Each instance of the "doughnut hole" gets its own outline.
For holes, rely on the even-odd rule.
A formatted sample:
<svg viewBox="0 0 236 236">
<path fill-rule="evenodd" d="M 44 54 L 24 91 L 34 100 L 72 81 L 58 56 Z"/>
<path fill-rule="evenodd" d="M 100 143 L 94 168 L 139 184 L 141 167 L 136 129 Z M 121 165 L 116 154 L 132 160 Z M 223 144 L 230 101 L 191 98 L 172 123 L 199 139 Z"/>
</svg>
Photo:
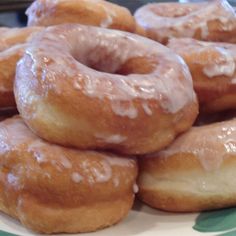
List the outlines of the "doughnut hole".
<svg viewBox="0 0 236 236">
<path fill-rule="evenodd" d="M 156 61 L 154 61 L 154 58 L 140 57 L 135 57 L 137 58 L 132 58 L 126 61 L 127 62 L 123 64 L 117 72 L 119 74 L 125 75 L 134 74 L 147 74 L 154 70 L 154 69 L 156 65 Z"/>
<path fill-rule="evenodd" d="M 136 74 L 147 74 L 153 71 L 155 67 L 157 62 L 153 59 L 155 58 L 141 57 L 137 57 L 129 59 L 123 64 L 121 65 L 120 66 L 116 71 L 110 73 L 123 75 Z M 101 71 L 97 64 L 93 64 L 92 66 L 90 63 L 89 67 L 98 71 Z M 101 72 L 105 72 L 107 71 L 103 71 Z"/>
<path fill-rule="evenodd" d="M 113 50 L 109 47 L 107 43 L 107 39 L 99 39 L 95 48 L 92 44 L 86 51 L 86 53 L 81 53 L 80 47 L 75 49 L 77 50 L 72 51 L 71 54 L 75 60 L 99 72 L 103 72 L 113 74 L 125 75 L 136 74 L 150 74 L 156 67 L 159 62 L 159 58 L 152 56 L 133 56 L 125 58 L 123 54 L 120 50 Z M 84 54 L 88 54 L 86 58 L 84 58 Z M 115 47 L 114 45 L 111 46 Z"/>
</svg>

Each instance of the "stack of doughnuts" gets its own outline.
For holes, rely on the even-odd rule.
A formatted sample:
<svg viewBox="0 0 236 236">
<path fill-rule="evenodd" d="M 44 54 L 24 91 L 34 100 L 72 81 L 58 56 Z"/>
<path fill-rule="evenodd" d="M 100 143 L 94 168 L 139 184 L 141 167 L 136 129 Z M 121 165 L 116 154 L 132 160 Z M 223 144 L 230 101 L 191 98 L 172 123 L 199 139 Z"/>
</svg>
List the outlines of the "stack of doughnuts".
<svg viewBox="0 0 236 236">
<path fill-rule="evenodd" d="M 51 143 L 68 147 L 73 147 L 85 154 L 88 150 L 108 150 L 125 155 L 143 154 L 160 150 L 172 142 L 176 136 L 191 127 L 198 113 L 198 104 L 193 88 L 191 76 L 186 65 L 180 57 L 176 55 L 169 49 L 155 42 L 130 33 L 74 24 L 64 24 L 47 28 L 33 39 L 21 60 L 17 63 L 14 92 L 18 109 L 24 121 L 36 135 Z M 22 212 L 15 215 L 22 223 L 35 230 L 43 232 L 80 232 L 90 231 L 113 224 L 122 218 L 132 206 L 133 192 L 137 170 L 134 162 L 130 168 L 124 169 L 117 157 L 114 162 L 111 157 L 107 157 L 102 170 L 93 170 L 104 164 L 98 163 L 94 167 L 84 161 L 78 171 L 80 177 L 89 171 L 103 174 L 97 179 L 110 188 L 111 193 L 107 189 L 107 207 L 111 210 L 109 205 L 119 204 L 114 201 L 117 194 L 122 199 L 127 197 L 126 207 L 116 206 L 123 211 L 116 212 L 117 216 L 111 220 L 104 218 L 99 221 L 97 225 L 84 226 L 82 221 L 70 227 L 70 217 L 60 228 L 54 227 L 58 219 L 52 214 L 46 217 L 52 219 L 50 224 L 37 218 L 33 221 L 29 219 L 32 214 L 24 215 L 23 221 L 21 217 Z M 111 162 L 122 167 L 118 171 L 124 180 L 112 178 L 113 171 L 107 167 Z M 89 203 L 81 201 L 76 195 L 75 200 L 82 207 Z M 87 191 L 83 196 L 89 194 L 90 184 L 88 180 L 84 184 Z M 44 203 L 45 199 L 40 199 L 37 193 L 35 197 L 39 205 Z M 122 193 L 115 185 L 117 182 L 126 190 Z M 105 200 L 103 196 L 95 195 L 98 203 Z M 77 205 L 72 203 L 73 212 L 77 210 Z M 54 192 L 53 183 L 48 192 Z M 103 188 L 94 180 L 98 186 L 96 191 Z M 35 165 L 40 165 L 41 158 L 39 158 Z M 126 187 L 121 184 L 129 180 Z M 68 194 L 66 188 L 61 194 Z M 133 173 L 129 179 L 127 172 Z M 90 212 L 97 211 L 93 206 Z M 57 169 L 52 173 L 57 175 Z M 91 192 L 91 198 L 96 194 Z M 77 186 L 84 192 L 83 187 Z M 98 151 L 93 155 L 100 155 Z M 32 224 L 39 221 L 39 225 Z M 17 194 L 21 196 L 20 190 Z M 63 207 L 59 209 L 63 211 Z"/>
<path fill-rule="evenodd" d="M 138 9 L 135 15 L 137 22 L 146 29 L 147 36 L 168 46 L 172 50 L 183 58 L 190 70 L 193 80 L 194 89 L 198 96 L 200 115 L 196 124 L 200 127 L 194 127 L 183 134 L 179 135 L 172 144 L 159 152 L 145 155 L 139 159 L 139 175 L 138 179 L 139 191 L 139 198 L 152 207 L 168 211 L 187 212 L 192 212 L 222 208 L 236 205 L 235 183 L 231 180 L 235 177 L 236 137 L 236 123 L 235 119 L 236 105 L 236 31 L 236 15 L 234 9 L 225 1 L 216 0 L 205 3 L 193 3 L 189 4 L 171 3 L 149 4 Z M 229 121 L 221 121 L 229 118 Z"/>
<path fill-rule="evenodd" d="M 41 233 L 66 233 L 89 232 L 116 224 L 124 218 L 132 207 L 137 189 L 139 199 L 153 207 L 169 211 L 200 211 L 236 205 L 236 195 L 234 183 L 230 180 L 235 177 L 234 159 L 236 155 L 236 119 L 196 127 L 192 127 L 200 111 L 206 117 L 211 113 L 216 119 L 207 118 L 208 122 L 219 119 L 217 113 L 227 111 L 229 117 L 235 117 L 236 102 L 236 56 L 235 52 L 236 32 L 236 15 L 232 7 L 224 0 L 217 0 L 210 3 L 191 4 L 165 3 L 147 5 L 138 10 L 133 17 L 127 9 L 102 0 L 37 0 L 27 9 L 28 27 L 21 29 L 0 29 L 0 34 L 4 35 L 0 48 L 5 56 L 12 59 L 5 63 L 5 74 L 12 74 L 4 77 L 0 91 L 0 109 L 16 105 L 20 114 L 10 118 L 4 119 L 0 124 L 0 210 L 17 219 L 28 228 Z M 198 125 L 205 122 L 198 118 Z"/>
<path fill-rule="evenodd" d="M 169 49 L 151 40 L 126 32 L 75 24 L 62 24 L 41 30 L 27 44 L 22 57 L 17 64 L 14 85 L 14 96 L 20 115 L 0 122 L 0 164 L 1 172 L 0 185 L 0 209 L 11 216 L 19 219 L 22 224 L 35 231 L 46 233 L 55 233 L 66 232 L 70 233 L 94 231 L 117 223 L 127 215 L 133 203 L 136 191 L 137 162 L 134 156 L 160 150 L 170 144 L 176 136 L 191 127 L 198 113 L 198 103 L 193 87 L 191 75 L 184 61 Z M 117 17 L 110 19 L 102 19 L 102 21 L 112 21 L 111 27 L 135 32 L 116 22 Z M 30 9 L 38 15 L 42 16 L 39 5 L 42 1 L 36 1 Z M 91 4 L 98 4 L 106 12 L 108 3 L 104 1 L 91 1 Z M 53 4 L 56 2 L 44 1 L 45 4 Z M 64 5 L 66 1 L 56 1 Z M 38 22 L 36 16 L 34 22 Z M 71 5 L 69 0 L 66 4 Z M 111 16 L 116 16 L 117 12 Z"/>
</svg>

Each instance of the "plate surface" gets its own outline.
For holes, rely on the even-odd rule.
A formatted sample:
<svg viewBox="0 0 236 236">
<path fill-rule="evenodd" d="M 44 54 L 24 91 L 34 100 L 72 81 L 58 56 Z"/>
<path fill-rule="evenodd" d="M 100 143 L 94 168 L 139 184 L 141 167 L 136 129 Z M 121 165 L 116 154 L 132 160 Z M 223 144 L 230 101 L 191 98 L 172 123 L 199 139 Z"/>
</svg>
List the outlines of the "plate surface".
<svg viewBox="0 0 236 236">
<path fill-rule="evenodd" d="M 129 214 L 127 218 L 118 224 L 109 228 L 94 233 L 78 234 L 72 234 L 75 236 L 77 235 L 82 236 L 197 236 L 202 235 L 209 236 L 213 235 L 230 236 L 235 236 L 236 232 L 234 228 L 236 229 L 236 209 L 234 208 L 218 211 L 214 211 L 209 213 L 195 214 L 176 214 L 159 211 L 148 207 L 137 201 L 136 202 L 132 210 Z M 9 236 L 14 235 L 27 236 L 40 235 L 27 230 L 16 221 L 4 214 L 0 214 L 0 236 Z"/>
</svg>

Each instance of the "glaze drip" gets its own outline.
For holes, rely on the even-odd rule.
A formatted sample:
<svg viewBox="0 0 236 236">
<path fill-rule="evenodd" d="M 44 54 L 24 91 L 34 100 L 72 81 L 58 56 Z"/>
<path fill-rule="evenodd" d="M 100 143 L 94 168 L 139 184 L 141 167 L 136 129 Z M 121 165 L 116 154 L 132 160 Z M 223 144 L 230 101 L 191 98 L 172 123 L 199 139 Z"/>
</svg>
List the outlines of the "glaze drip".
<svg viewBox="0 0 236 236">
<path fill-rule="evenodd" d="M 150 99 L 156 100 L 166 112 L 175 113 L 191 102 L 196 100 L 195 92 L 193 92 L 191 76 L 186 65 L 181 58 L 174 54 L 168 49 L 150 40 L 139 37 L 131 34 L 92 27 L 67 25 L 59 28 L 49 27 L 42 36 L 38 37 L 27 50 L 27 54 L 31 57 L 33 63 L 32 67 L 32 73 L 35 77 L 38 73 L 36 68 L 42 68 L 43 72 L 46 76 L 44 82 L 45 91 L 46 95 L 56 78 L 56 74 L 61 73 L 65 78 L 73 76 L 72 85 L 78 92 L 83 94 L 92 98 L 105 99 L 110 101 L 110 105 L 113 112 L 119 116 L 126 116 L 134 120 L 138 115 L 137 106 L 132 102 L 137 99 L 147 100 Z M 126 76 L 110 73 L 114 73 L 129 59 L 143 56 L 152 58 L 156 58 L 156 66 L 150 73 L 141 75 L 133 73 Z M 144 105 L 145 112 L 151 115 L 151 111 Z M 183 79 L 176 79 L 176 73 L 183 77 Z M 123 102 L 131 104 L 123 106 Z M 39 47 L 38 41 L 41 42 Z"/>
<path fill-rule="evenodd" d="M 209 171 L 213 171 L 219 169 L 225 158 L 226 158 L 232 155 L 236 155 L 236 119 L 232 119 L 234 120 L 214 124 L 200 127 L 194 127 L 184 134 L 180 136 L 166 149 L 157 154 L 159 157 L 163 157 L 167 158 L 173 155 L 180 153 L 187 153 L 195 155 L 205 170 Z"/>
<path fill-rule="evenodd" d="M 196 33 L 200 30 L 202 39 L 207 41 L 209 33 L 209 22 L 216 20 L 221 22 L 221 29 L 224 33 L 230 31 L 236 27 L 236 15 L 234 10 L 226 0 L 217 0 L 213 1 L 209 1 L 209 3 L 185 3 L 187 4 L 179 3 L 158 3 L 148 4 L 142 7 L 135 12 L 135 17 L 138 23 L 149 31 L 150 30 L 155 34 L 155 38 L 159 41 L 163 42 L 167 39 L 175 37 L 194 37 Z M 167 11 L 164 9 L 168 9 Z"/>
</svg>

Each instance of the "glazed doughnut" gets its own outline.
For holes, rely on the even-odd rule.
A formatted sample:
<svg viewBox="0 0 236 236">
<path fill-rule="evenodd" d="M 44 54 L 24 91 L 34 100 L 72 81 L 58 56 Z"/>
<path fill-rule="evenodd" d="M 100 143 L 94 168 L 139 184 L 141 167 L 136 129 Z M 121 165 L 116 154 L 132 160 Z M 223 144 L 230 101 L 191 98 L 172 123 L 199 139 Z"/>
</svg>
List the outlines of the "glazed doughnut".
<svg viewBox="0 0 236 236">
<path fill-rule="evenodd" d="M 138 180 L 139 190 L 139 196 L 144 202 L 153 207 L 168 211 L 185 212 L 191 212 L 230 207 L 236 205 L 236 185 L 235 181 L 236 175 L 236 119 L 228 121 L 193 128 L 181 135 L 165 150 L 151 156 L 147 156 L 140 160 L 140 175 Z"/>
<path fill-rule="evenodd" d="M 104 28 L 108 28 L 117 29 L 130 32 L 134 32 L 136 28 L 136 24 L 134 19 L 129 10 L 124 7 L 119 6 L 115 4 L 102 0 L 59 0 L 55 1 L 49 0 L 37 0 L 27 9 L 26 13 L 28 16 L 28 26 L 47 26 L 60 24 L 67 23 L 77 23 L 87 25 L 99 26 Z"/>
<path fill-rule="evenodd" d="M 205 41 L 218 41 L 236 43 L 236 13 L 226 0 L 214 0 L 207 3 L 154 3 L 146 5 L 138 9 L 135 13 L 135 17 L 138 24 L 146 30 L 147 36 L 157 41 L 166 44 L 170 38 L 176 37 L 177 38 L 187 37 L 194 38 Z"/>
<path fill-rule="evenodd" d="M 41 137 L 52 142 L 67 146 L 72 146 L 81 149 L 107 149 L 129 154 L 141 154 L 161 149 L 170 143 L 178 133 L 182 132 L 191 126 L 198 113 L 198 106 L 195 94 L 193 90 L 191 76 L 187 67 L 181 58 L 173 53 L 167 48 L 151 40 L 125 32 L 73 24 L 50 27 L 41 33 L 29 46 L 24 56 L 18 64 L 17 69 L 15 87 L 15 93 L 18 109 L 24 119 L 34 132 Z"/>
<path fill-rule="evenodd" d="M 20 59 L 24 52 L 26 44 L 25 43 L 31 39 L 35 34 L 42 29 L 39 27 L 29 27 L 27 28 L 0 28 L 0 86 L 0 108 L 11 107 L 15 107 L 15 101 L 13 93 L 13 83 L 15 75 L 16 62 Z"/>
<path fill-rule="evenodd" d="M 170 39 L 168 46 L 183 58 L 189 67 L 193 80 L 194 88 L 198 96 L 200 107 L 203 112 L 212 112 L 230 109 L 236 109 L 236 44 L 203 42 L 193 39 Z"/>
<path fill-rule="evenodd" d="M 88 151 L 80 151 L 62 147 L 48 143 L 35 136 L 23 122 L 19 116 L 0 122 L 0 210 L 16 218 L 25 226 L 35 231 L 46 233 L 53 233 L 66 232 L 70 233 L 94 231 L 98 229 L 106 227 L 116 223 L 126 216 L 132 206 L 134 198 L 135 182 L 137 171 L 137 166 L 136 161 L 132 158 L 123 158 L 113 154 Z"/>
</svg>

